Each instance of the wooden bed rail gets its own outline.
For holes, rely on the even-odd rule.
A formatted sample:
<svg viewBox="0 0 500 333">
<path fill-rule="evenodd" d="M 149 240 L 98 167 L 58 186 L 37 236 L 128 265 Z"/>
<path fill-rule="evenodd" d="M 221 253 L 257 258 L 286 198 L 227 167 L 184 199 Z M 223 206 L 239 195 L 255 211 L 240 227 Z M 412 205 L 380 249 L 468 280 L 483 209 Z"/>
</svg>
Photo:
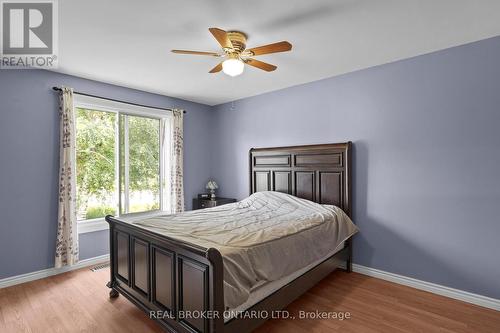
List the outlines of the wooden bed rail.
<svg viewBox="0 0 500 333">
<path fill-rule="evenodd" d="M 162 326 L 169 331 L 176 332 L 223 332 L 224 321 L 223 316 L 224 308 L 223 285 L 223 266 L 222 257 L 219 251 L 212 248 L 208 249 L 154 233 L 129 223 L 118 220 L 111 216 L 106 216 L 106 220 L 110 226 L 110 243 L 111 279 L 107 286 L 111 288 L 110 296 L 115 297 L 121 294 L 147 313 Z"/>
</svg>

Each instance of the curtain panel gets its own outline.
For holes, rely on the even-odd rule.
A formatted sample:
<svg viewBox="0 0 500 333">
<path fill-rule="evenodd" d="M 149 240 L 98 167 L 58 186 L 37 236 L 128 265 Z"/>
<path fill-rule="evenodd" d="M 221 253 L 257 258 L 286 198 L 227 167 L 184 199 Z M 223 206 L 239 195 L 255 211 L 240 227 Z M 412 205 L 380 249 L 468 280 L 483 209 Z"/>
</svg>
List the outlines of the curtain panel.
<svg viewBox="0 0 500 333">
<path fill-rule="evenodd" d="M 172 214 L 178 213 L 184 211 L 183 167 L 183 110 L 173 109 L 171 117 L 162 119 L 161 126 L 162 153 L 163 165 L 162 175 L 163 183 L 163 202 L 162 206 L 165 211 Z"/>
<path fill-rule="evenodd" d="M 55 266 L 56 268 L 77 263 L 79 255 L 78 242 L 76 200 L 76 144 L 75 117 L 73 103 L 73 90 L 70 88 L 63 87 L 60 94 L 59 114 L 60 122 L 60 145 L 59 188 L 57 237 L 55 259 Z"/>
</svg>

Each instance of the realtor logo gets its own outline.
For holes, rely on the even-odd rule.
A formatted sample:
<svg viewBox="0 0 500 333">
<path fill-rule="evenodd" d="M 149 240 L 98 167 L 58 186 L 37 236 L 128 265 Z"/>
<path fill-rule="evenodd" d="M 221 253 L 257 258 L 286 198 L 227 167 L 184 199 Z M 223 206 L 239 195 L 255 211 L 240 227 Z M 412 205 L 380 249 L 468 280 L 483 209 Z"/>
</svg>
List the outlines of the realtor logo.
<svg viewBox="0 0 500 333">
<path fill-rule="evenodd" d="M 0 68 L 54 68 L 57 63 L 57 58 L 56 54 L 57 46 L 57 4 L 55 0 L 48 0 L 42 1 L 33 0 L 28 2 L 16 0 L 1 0 L 0 3 L 2 24 L 1 41 L 1 48 L 2 52 L 0 64 Z"/>
</svg>

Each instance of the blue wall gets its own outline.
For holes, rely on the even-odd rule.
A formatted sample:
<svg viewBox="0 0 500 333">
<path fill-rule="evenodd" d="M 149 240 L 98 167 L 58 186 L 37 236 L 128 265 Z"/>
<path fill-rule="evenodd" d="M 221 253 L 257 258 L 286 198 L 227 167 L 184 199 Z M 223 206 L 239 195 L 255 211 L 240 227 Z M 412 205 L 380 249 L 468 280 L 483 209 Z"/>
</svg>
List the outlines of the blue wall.
<svg viewBox="0 0 500 333">
<path fill-rule="evenodd" d="M 57 107 L 58 103 L 57 94 L 51 90 L 52 86 L 68 85 L 79 91 L 111 98 L 159 107 L 177 107 L 186 109 L 184 142 L 185 146 L 185 187 L 186 207 L 191 208 L 191 198 L 201 191 L 210 175 L 206 165 L 210 158 L 207 139 L 209 136 L 210 110 L 208 106 L 83 79 L 71 76 L 40 70 L 0 70 L 0 279 L 7 277 L 53 267 L 57 218 L 58 169 L 59 153 L 58 144 L 59 128 Z M 108 253 L 107 230 L 80 235 L 80 260 Z"/>
<path fill-rule="evenodd" d="M 354 142 L 354 218 L 362 232 L 355 240 L 354 259 L 356 263 L 500 299 L 500 240 L 500 37 L 487 40 L 311 83 L 236 101 L 232 111 L 230 103 L 215 107 L 214 122 L 212 168 L 224 196 L 241 198 L 248 196 L 248 149 L 255 147 L 340 142 L 350 140 Z"/>
</svg>

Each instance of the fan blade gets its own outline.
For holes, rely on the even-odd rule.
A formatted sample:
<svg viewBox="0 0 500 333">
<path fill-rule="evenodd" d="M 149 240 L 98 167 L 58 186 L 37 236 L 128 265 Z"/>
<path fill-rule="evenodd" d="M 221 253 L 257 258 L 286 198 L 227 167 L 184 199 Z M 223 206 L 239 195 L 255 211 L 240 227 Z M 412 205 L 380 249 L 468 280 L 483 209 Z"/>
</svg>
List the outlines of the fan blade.
<svg viewBox="0 0 500 333">
<path fill-rule="evenodd" d="M 281 41 L 283 42 L 279 42 L 262 46 L 253 48 L 246 50 L 247 51 L 251 52 L 253 56 L 261 55 L 266 54 L 282 52 L 289 51 L 292 49 L 292 45 L 289 42 L 285 41 Z"/>
<path fill-rule="evenodd" d="M 171 52 L 179 54 L 183 54 L 198 55 L 211 56 L 220 57 L 220 55 L 218 53 L 212 52 L 192 51 L 186 50 L 171 50 Z"/>
<path fill-rule="evenodd" d="M 208 72 L 211 73 L 216 73 L 221 71 L 222 69 L 222 62 L 220 63 Z"/>
<path fill-rule="evenodd" d="M 209 30 L 221 46 L 225 49 L 229 49 L 233 48 L 233 46 L 227 35 L 227 32 L 221 29 L 217 28 L 209 28 Z"/>
<path fill-rule="evenodd" d="M 274 71 L 277 67 L 277 66 L 266 63 L 258 60 L 252 59 L 246 59 L 243 61 L 249 65 L 250 65 L 268 72 Z"/>
</svg>

